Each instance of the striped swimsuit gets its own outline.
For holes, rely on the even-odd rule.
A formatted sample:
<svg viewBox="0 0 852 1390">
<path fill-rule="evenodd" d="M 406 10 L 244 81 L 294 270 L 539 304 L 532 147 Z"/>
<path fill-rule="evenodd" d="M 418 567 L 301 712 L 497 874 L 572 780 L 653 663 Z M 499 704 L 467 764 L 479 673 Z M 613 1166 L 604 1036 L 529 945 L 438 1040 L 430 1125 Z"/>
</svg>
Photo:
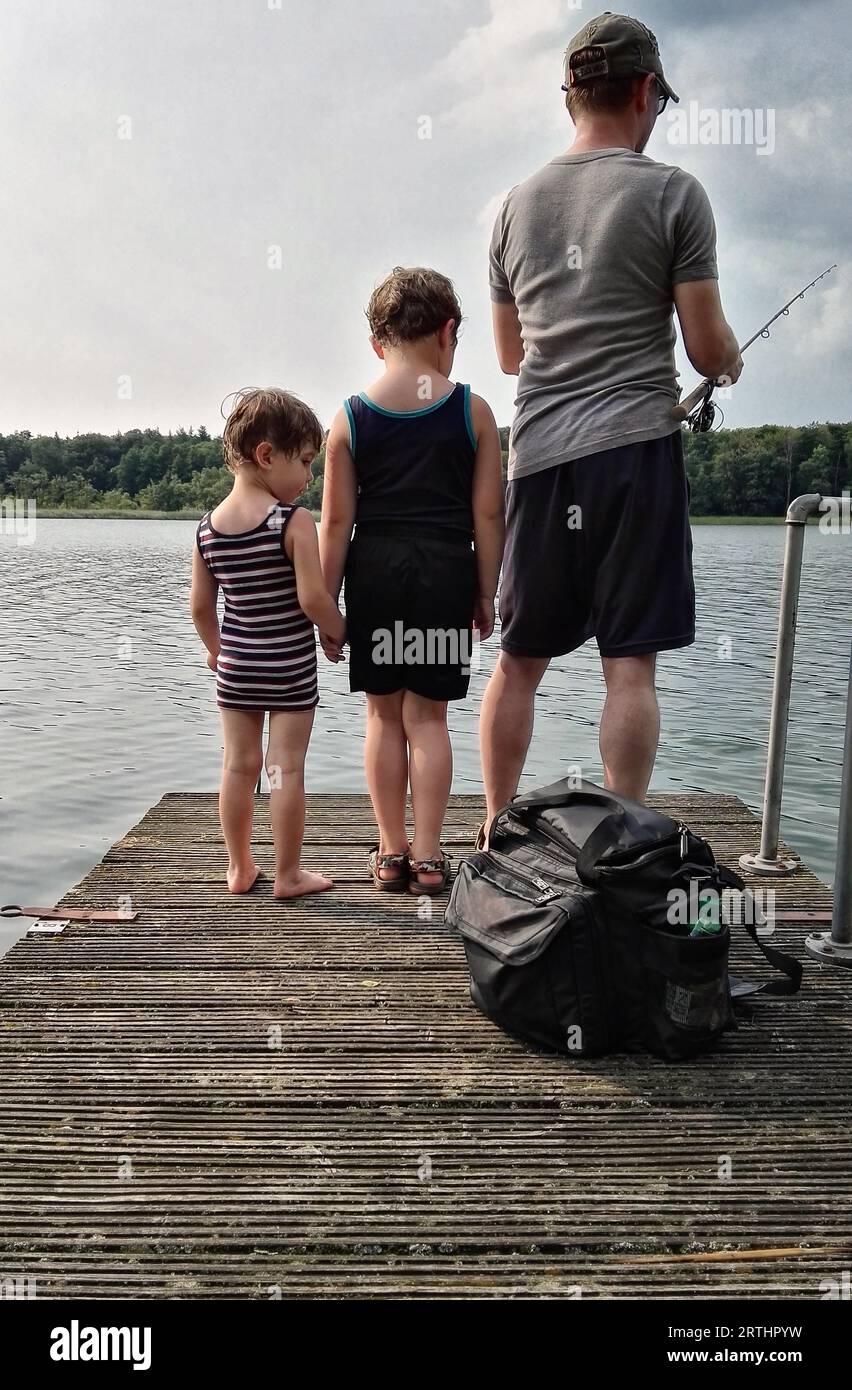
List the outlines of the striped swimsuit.
<svg viewBox="0 0 852 1390">
<path fill-rule="evenodd" d="M 220 707 L 244 710 L 300 710 L 314 707 L 318 702 L 316 645 L 314 627 L 299 607 L 295 570 L 283 547 L 284 531 L 296 507 L 276 504 L 262 523 L 248 531 L 230 535 L 215 530 L 207 512 L 198 525 L 196 539 L 201 556 L 224 594 L 224 613 L 221 625 L 221 646 L 217 666 L 217 702 Z"/>
</svg>

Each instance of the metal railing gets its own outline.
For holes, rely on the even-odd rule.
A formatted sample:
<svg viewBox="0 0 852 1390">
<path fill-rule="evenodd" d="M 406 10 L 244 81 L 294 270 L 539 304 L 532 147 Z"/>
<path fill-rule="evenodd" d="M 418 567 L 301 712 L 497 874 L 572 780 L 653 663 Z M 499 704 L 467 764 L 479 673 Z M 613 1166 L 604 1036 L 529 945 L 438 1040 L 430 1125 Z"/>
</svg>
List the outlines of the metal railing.
<svg viewBox="0 0 852 1390">
<path fill-rule="evenodd" d="M 799 594 L 807 519 L 831 503 L 843 507 L 844 499 L 805 493 L 790 504 L 786 518 L 786 538 L 760 844 L 759 853 L 742 855 L 739 862 L 748 873 L 762 875 L 795 873 L 799 862 L 779 855 L 780 824 Z M 841 795 L 831 933 L 815 933 L 805 941 L 807 951 L 828 963 L 852 966 L 852 658 L 851 654 L 841 780 Z"/>
</svg>

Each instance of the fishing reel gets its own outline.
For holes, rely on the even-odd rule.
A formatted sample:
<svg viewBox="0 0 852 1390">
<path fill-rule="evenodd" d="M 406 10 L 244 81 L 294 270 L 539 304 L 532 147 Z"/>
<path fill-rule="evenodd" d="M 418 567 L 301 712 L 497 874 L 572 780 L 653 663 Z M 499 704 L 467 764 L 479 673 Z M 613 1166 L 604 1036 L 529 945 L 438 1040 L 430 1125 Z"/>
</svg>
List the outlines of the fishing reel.
<svg viewBox="0 0 852 1390">
<path fill-rule="evenodd" d="M 690 431 L 696 433 L 710 432 L 719 417 L 719 427 L 723 423 L 724 415 L 720 407 L 712 400 L 712 395 L 716 382 L 711 380 L 707 385 L 702 397 L 686 417 L 686 424 Z"/>
</svg>

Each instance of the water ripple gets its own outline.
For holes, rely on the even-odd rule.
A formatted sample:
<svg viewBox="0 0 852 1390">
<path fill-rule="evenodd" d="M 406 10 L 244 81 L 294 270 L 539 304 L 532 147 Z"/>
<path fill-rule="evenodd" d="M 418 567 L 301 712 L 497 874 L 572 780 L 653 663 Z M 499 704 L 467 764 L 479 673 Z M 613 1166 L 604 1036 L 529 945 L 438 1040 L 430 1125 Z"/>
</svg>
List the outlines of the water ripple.
<svg viewBox="0 0 852 1390">
<path fill-rule="evenodd" d="M 216 790 L 221 746 L 214 685 L 187 613 L 194 522 L 42 520 L 32 547 L 0 533 L 0 577 L 4 599 L 0 704 L 2 748 L 0 886 L 3 901 L 56 900 L 167 790 Z M 697 645 L 659 658 L 663 731 L 654 787 L 734 792 L 759 811 L 762 795 L 784 535 L 782 527 L 698 527 L 694 533 L 699 622 Z M 852 605 L 851 539 L 808 529 L 786 778 L 784 827 L 794 846 L 827 878 L 833 869 Z M 594 779 L 601 778 L 596 734 L 604 688 L 594 647 L 554 661 L 539 694 L 535 737 L 523 785 L 551 781 L 577 763 Z M 365 791 L 361 759 L 362 699 L 348 696 L 346 667 L 321 662 L 322 699 L 308 761 L 308 787 L 318 791 Z M 482 651 L 482 669 L 473 673 L 470 700 L 450 709 L 456 761 L 455 791 L 480 791 L 476 730 L 479 704 L 497 650 L 493 640 Z"/>
</svg>

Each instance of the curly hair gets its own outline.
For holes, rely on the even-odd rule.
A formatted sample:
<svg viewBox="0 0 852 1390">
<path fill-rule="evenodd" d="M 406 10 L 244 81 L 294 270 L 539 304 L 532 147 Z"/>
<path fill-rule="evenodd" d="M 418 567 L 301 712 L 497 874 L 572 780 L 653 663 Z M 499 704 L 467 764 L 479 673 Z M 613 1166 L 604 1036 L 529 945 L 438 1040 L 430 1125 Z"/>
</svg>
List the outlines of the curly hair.
<svg viewBox="0 0 852 1390">
<path fill-rule="evenodd" d="M 373 291 L 366 312 L 372 334 L 382 346 L 393 346 L 427 337 L 435 333 L 451 318 L 455 322 L 454 343 L 462 320 L 461 308 L 451 280 L 437 271 L 421 267 L 406 268 L 398 266 Z"/>
</svg>

